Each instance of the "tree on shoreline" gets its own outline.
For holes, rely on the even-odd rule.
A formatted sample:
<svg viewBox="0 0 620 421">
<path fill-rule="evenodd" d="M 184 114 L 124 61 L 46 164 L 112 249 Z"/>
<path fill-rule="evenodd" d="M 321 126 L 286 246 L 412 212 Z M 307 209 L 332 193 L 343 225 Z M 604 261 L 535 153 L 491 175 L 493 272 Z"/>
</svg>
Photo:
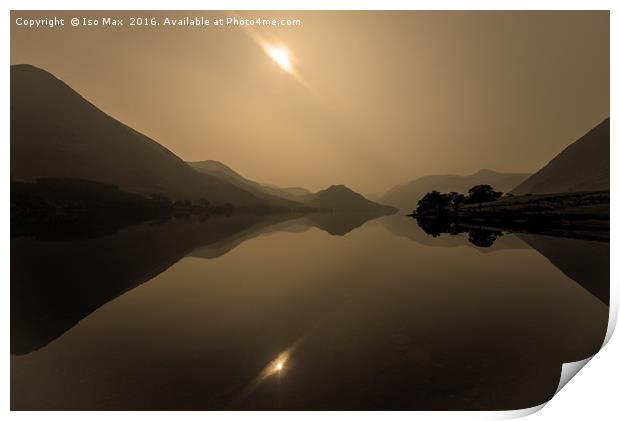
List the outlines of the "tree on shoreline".
<svg viewBox="0 0 620 421">
<path fill-rule="evenodd" d="M 501 197 L 503 193 L 494 191 L 492 186 L 485 184 L 477 185 L 469 189 L 469 203 L 482 203 L 494 201 Z"/>
<path fill-rule="evenodd" d="M 457 192 L 444 193 L 434 190 L 424 195 L 424 197 L 418 201 L 417 207 L 414 213 L 418 215 L 435 216 L 443 216 L 454 215 L 458 213 L 462 205 L 469 204 L 479 204 L 494 201 L 502 196 L 502 192 L 496 192 L 491 185 L 482 184 L 474 186 L 469 190 L 467 196 Z"/>
</svg>

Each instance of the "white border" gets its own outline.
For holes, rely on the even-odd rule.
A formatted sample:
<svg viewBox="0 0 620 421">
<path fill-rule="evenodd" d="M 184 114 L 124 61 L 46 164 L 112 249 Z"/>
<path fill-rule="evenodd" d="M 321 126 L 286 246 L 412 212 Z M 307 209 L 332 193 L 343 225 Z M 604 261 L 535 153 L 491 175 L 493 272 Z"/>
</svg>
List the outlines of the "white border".
<svg viewBox="0 0 620 421">
<path fill-rule="evenodd" d="M 10 0 L 5 2 L 5 18 L 2 22 L 5 39 L 1 47 L 5 58 L 10 61 L 10 27 L 9 10 L 217 10 L 466 10 L 611 10 L 611 131 L 611 186 L 619 185 L 620 170 L 613 165 L 618 155 L 616 126 L 618 90 L 617 77 L 620 73 L 618 63 L 619 33 L 618 2 L 601 0 L 579 1 L 526 0 L 518 1 L 482 0 L 466 1 L 460 0 L 416 1 L 394 0 L 379 1 L 363 0 L 305 0 L 293 2 L 280 0 L 245 0 L 213 1 L 179 0 L 171 1 L 155 0 L 142 2 L 127 0 L 89 1 L 65 0 L 52 3 L 44 1 L 18 1 Z M 609 419 L 618 414 L 617 391 L 619 368 L 617 339 L 593 358 L 586 369 L 571 382 L 539 412 L 533 416 L 542 419 L 582 419 L 586 417 Z M 525 415 L 541 408 L 534 408 L 528 411 L 474 412 L 330 412 L 318 414 L 307 412 L 211 412 L 205 413 L 193 412 L 175 413 L 135 412 L 91 412 L 86 415 L 78 412 L 52 412 L 44 413 L 14 412 L 9 415 L 17 419 L 28 419 L 43 416 L 47 419 L 80 419 L 86 416 L 102 420 L 107 417 L 165 419 L 172 415 L 185 418 L 211 418 L 231 420 L 250 416 L 254 419 L 267 421 L 296 419 L 311 420 L 318 416 L 336 419 L 346 418 L 366 420 L 376 418 L 405 419 L 421 416 L 425 419 L 499 419 Z M 4 411 L 10 408 L 9 316 L 10 297 L 9 292 L 9 182 L 9 63 L 5 63 L 1 70 L 4 90 L 1 110 L 3 149 L 1 157 L 5 180 L 1 185 L 0 197 L 4 197 L 4 206 L 0 207 L 0 213 L 3 241 L 0 257 L 2 264 L 4 285 L 2 320 L 4 333 L 0 339 L 6 356 L 2 361 L 1 397 Z M 607 344 L 617 318 L 617 279 L 620 254 L 615 242 L 619 233 L 617 200 L 614 193 L 611 197 L 612 212 L 611 221 L 611 286 L 610 327 L 606 340 Z"/>
<path fill-rule="evenodd" d="M 523 0 L 519 1 L 495 0 L 474 0 L 466 2 L 462 0 L 437 0 L 433 1 L 423 0 L 412 1 L 402 0 L 299 0 L 295 1 L 277 0 L 231 0 L 225 1 L 201 0 L 177 0 L 173 1 L 157 0 L 148 1 L 130 0 L 111 0 L 107 1 L 95 0 L 87 2 L 76 0 L 58 0 L 53 2 L 38 0 L 24 0 L 20 1 L 10 0 L 6 2 L 11 10 L 171 10 L 613 10 L 614 1 L 608 0 L 593 0 L 587 1 L 569 0 L 565 1 L 543 0 Z"/>
</svg>

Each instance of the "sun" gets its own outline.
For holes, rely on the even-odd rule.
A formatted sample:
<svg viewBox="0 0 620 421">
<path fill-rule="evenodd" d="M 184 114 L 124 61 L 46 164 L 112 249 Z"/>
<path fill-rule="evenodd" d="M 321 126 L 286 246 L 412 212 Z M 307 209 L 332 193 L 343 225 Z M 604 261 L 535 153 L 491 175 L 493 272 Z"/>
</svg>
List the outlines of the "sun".
<svg viewBox="0 0 620 421">
<path fill-rule="evenodd" d="M 288 72 L 292 72 L 292 63 L 288 52 L 283 48 L 275 47 L 271 45 L 266 46 L 266 51 L 270 58 L 280 66 L 284 70 Z"/>
</svg>

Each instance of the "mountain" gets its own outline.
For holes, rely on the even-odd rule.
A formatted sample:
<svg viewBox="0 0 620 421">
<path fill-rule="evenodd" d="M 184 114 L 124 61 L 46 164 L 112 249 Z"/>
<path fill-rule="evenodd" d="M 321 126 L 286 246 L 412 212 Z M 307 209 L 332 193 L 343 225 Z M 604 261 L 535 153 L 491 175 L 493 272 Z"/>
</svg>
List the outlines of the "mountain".
<svg viewBox="0 0 620 421">
<path fill-rule="evenodd" d="M 187 162 L 197 171 L 217 177 L 252 193 L 257 197 L 276 196 L 283 199 L 302 203 L 308 206 L 325 210 L 353 212 L 367 212 L 373 215 L 394 212 L 393 208 L 376 203 L 342 185 L 332 186 L 325 190 L 313 193 L 306 189 L 298 187 L 283 188 L 276 186 L 263 184 L 247 179 L 228 166 L 220 162 L 212 160 L 194 162 Z"/>
<path fill-rule="evenodd" d="M 215 175 L 219 177 L 225 177 L 231 180 L 233 180 L 239 183 L 243 183 L 253 185 L 259 184 L 252 181 L 246 179 L 236 172 L 233 169 L 222 163 L 214 160 L 204 160 L 206 161 L 190 162 L 186 162 L 196 170 L 205 173 Z"/>
<path fill-rule="evenodd" d="M 536 173 L 532 175 L 511 191 L 516 195 L 605 190 L 610 190 L 610 119 L 607 118 L 561 152 L 544 167 Z"/>
<path fill-rule="evenodd" d="M 453 192 L 466 193 L 473 186 L 481 184 L 489 184 L 497 191 L 508 192 L 527 178 L 530 174 L 514 173 L 501 173 L 486 169 L 483 169 L 473 174 L 465 176 L 453 175 L 431 175 L 422 177 L 405 184 L 396 186 L 384 194 L 380 202 L 394 206 L 402 210 L 410 210 L 416 207 L 418 201 L 427 193 L 433 190 L 444 192 Z"/>
<path fill-rule="evenodd" d="M 305 188 L 301 187 L 281 187 L 270 184 L 262 184 L 262 188 L 270 194 L 293 200 L 302 200 L 306 196 L 313 193 L 311 191 Z"/>
<path fill-rule="evenodd" d="M 204 160 L 206 161 L 188 162 L 190 166 L 199 172 L 217 177 L 252 193 L 258 197 L 265 197 L 269 200 L 272 195 L 286 200 L 299 201 L 304 195 L 312 194 L 309 190 L 299 187 L 293 187 L 283 188 L 272 185 L 262 184 L 245 178 L 228 166 L 220 162 L 213 160 Z"/>
<path fill-rule="evenodd" d="M 355 192 L 343 185 L 333 185 L 328 188 L 311 195 L 302 200 L 310 206 L 322 209 L 330 209 L 334 211 L 357 212 L 374 212 L 384 214 L 396 213 L 397 209 L 370 201 L 360 194 Z"/>
<path fill-rule="evenodd" d="M 63 82 L 44 70 L 28 65 L 13 65 L 11 69 L 11 85 L 10 102 L 11 112 L 10 145 L 11 179 L 29 182 L 41 178 L 77 179 L 90 180 L 116 186 L 125 191 L 145 195 L 159 194 L 174 199 L 191 199 L 204 198 L 213 203 L 232 203 L 238 205 L 266 204 L 264 200 L 230 183 L 210 175 L 199 173 L 170 151 L 156 142 L 109 116 L 85 99 Z"/>
</svg>

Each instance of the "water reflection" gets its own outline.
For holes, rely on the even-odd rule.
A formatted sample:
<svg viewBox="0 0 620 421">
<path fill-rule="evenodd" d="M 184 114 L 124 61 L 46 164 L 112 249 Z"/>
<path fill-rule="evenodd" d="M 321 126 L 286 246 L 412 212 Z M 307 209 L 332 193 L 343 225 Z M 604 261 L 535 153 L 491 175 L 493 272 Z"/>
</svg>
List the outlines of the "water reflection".
<svg viewBox="0 0 620 421">
<path fill-rule="evenodd" d="M 490 247 L 494 244 L 498 237 L 502 236 L 504 234 L 500 231 L 496 230 L 475 228 L 471 228 L 469 231 L 469 241 L 473 244 L 478 247 Z"/>
<path fill-rule="evenodd" d="M 46 345 L 87 315 L 105 303 L 151 279 L 187 255 L 211 259 L 222 256 L 249 239 L 272 232 L 300 232 L 315 226 L 334 235 L 343 235 L 378 215 L 360 213 L 345 215 L 327 214 L 308 216 L 283 213 L 265 216 L 238 214 L 230 217 L 188 218 L 143 223 L 126 228 L 124 224 L 107 223 L 105 231 L 95 224 L 82 224 L 70 223 L 61 226 L 42 223 L 41 230 L 27 231 L 28 236 L 23 236 L 25 230 L 14 230 L 16 236 L 11 239 L 11 354 L 25 354 Z"/>
<path fill-rule="evenodd" d="M 332 235 L 343 236 L 347 234 L 355 229 L 360 227 L 369 220 L 377 218 L 379 215 L 371 213 L 357 212 L 353 213 L 314 213 L 306 216 L 306 223 L 310 226 L 316 227 L 327 232 Z"/>
<path fill-rule="evenodd" d="M 383 218 L 379 221 L 392 233 L 400 237 L 404 237 L 417 243 L 430 247 L 446 247 L 477 246 L 470 239 L 468 233 L 470 229 L 451 223 L 441 222 L 431 223 L 433 222 L 419 224 L 410 217 L 402 216 L 396 216 L 388 218 Z M 491 246 L 487 247 L 475 247 L 476 250 L 483 253 L 488 253 L 503 250 L 509 250 L 530 249 L 529 245 L 515 235 L 495 235 Z"/>
<path fill-rule="evenodd" d="M 467 234 L 468 241 L 471 245 L 485 249 L 491 250 L 526 248 L 530 247 L 543 255 L 555 266 L 570 278 L 574 280 L 604 303 L 609 305 L 610 256 L 608 236 L 603 237 L 582 232 L 572 233 L 568 237 L 537 234 L 503 232 L 501 229 L 459 224 L 452 220 L 446 219 L 420 219 L 413 221 L 409 218 L 387 218 L 383 220 L 390 230 L 395 233 L 425 244 L 439 246 L 453 246 L 462 244 L 463 235 Z M 426 236 L 426 242 L 420 236 L 420 232 L 424 232 Z M 501 238 L 507 238 L 501 244 L 497 243 Z M 429 243 L 429 235 L 432 239 Z"/>
<path fill-rule="evenodd" d="M 609 306 L 610 286 L 610 255 L 609 242 L 567 238 L 520 233 L 515 235 L 547 258 L 552 264 L 562 271 L 565 275 L 574 280 L 604 303 Z"/>
<path fill-rule="evenodd" d="M 490 247 L 494 244 L 498 237 L 502 236 L 502 231 L 494 229 L 487 229 L 479 227 L 470 227 L 458 224 L 451 220 L 447 219 L 417 219 L 417 224 L 424 232 L 432 237 L 436 238 L 443 234 L 454 236 L 467 233 L 469 242 L 478 247 Z"/>
<path fill-rule="evenodd" d="M 11 407 L 19 409 L 518 409 L 549 400 L 557 386 L 562 362 L 583 359 L 597 351 L 605 335 L 609 308 L 570 278 L 585 275 L 574 268 L 557 269 L 562 255 L 566 250 L 537 236 L 527 238 L 508 233 L 497 236 L 489 247 L 479 247 L 469 241 L 469 233 L 430 237 L 410 219 L 399 216 L 337 224 L 337 230 L 296 215 L 260 217 L 239 214 L 227 219 L 171 221 L 128 227 L 97 238 L 47 242 L 26 237 L 11 238 Z M 585 254 L 581 262 L 597 256 Z"/>
<path fill-rule="evenodd" d="M 232 401 L 232 405 L 229 406 L 233 408 L 243 405 L 244 401 L 259 389 L 259 388 L 264 382 L 273 377 L 277 377 L 277 380 L 281 380 L 281 377 L 284 373 L 287 364 L 293 351 L 298 344 L 297 344 L 286 349 L 282 352 L 274 359 L 268 363 L 265 367 L 243 390 L 237 398 Z"/>
</svg>

